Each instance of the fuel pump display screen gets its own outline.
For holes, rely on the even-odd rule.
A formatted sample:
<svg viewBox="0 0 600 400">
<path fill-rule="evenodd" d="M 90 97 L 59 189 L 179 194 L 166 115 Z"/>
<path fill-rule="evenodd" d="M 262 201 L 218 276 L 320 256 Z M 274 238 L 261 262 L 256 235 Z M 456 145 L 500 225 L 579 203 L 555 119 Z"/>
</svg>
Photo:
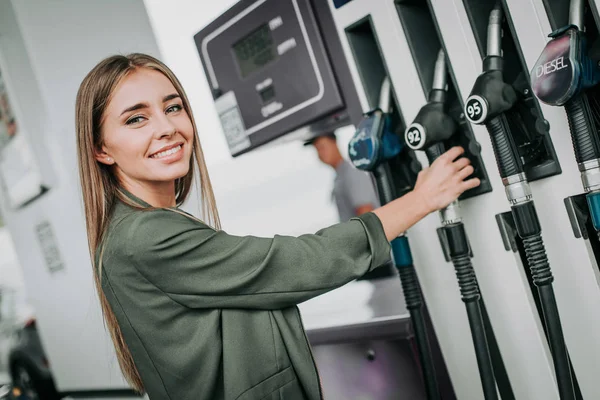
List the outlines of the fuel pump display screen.
<svg viewBox="0 0 600 400">
<path fill-rule="evenodd" d="M 337 123 L 334 114 L 345 110 L 341 87 L 338 83 L 330 62 L 328 50 L 324 43 L 326 36 L 321 34 L 321 29 L 330 30 L 330 35 L 337 35 L 337 31 L 330 24 L 321 28 L 314 12 L 318 8 L 323 13 L 320 18 L 329 18 L 329 5 L 325 3 L 313 6 L 313 0 L 239 0 L 235 5 L 194 36 L 208 82 L 211 86 L 213 97 L 230 153 L 235 156 L 251 150 L 289 133 L 324 120 Z M 343 53 L 343 48 L 332 45 L 332 49 Z"/>
<path fill-rule="evenodd" d="M 242 78 L 246 77 L 253 72 L 261 68 L 265 65 L 277 58 L 277 52 L 269 24 L 264 24 L 232 46 L 239 66 Z"/>
</svg>

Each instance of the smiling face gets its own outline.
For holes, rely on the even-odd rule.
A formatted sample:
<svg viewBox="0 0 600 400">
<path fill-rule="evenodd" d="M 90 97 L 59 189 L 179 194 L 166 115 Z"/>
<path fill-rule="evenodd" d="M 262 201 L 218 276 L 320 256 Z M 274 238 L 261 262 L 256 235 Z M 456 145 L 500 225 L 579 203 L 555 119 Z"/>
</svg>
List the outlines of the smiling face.
<svg viewBox="0 0 600 400">
<path fill-rule="evenodd" d="M 102 148 L 96 153 L 96 159 L 101 163 L 114 166 L 114 172 L 124 188 L 144 199 L 146 192 L 167 196 L 174 196 L 174 181 L 186 175 L 189 171 L 194 137 L 194 128 L 177 91 L 169 79 L 160 72 L 145 68 L 139 68 L 124 78 L 115 89 L 105 112 L 102 125 Z"/>
</svg>

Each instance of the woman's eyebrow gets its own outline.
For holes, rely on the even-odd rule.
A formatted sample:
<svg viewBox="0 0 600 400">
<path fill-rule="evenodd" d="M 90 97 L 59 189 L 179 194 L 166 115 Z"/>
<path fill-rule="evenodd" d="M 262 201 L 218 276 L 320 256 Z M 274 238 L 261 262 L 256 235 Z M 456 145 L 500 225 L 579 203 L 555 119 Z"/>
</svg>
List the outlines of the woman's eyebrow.
<svg viewBox="0 0 600 400">
<path fill-rule="evenodd" d="M 141 109 L 147 108 L 149 107 L 147 103 L 139 103 L 125 109 L 121 114 L 121 116 L 126 113 L 128 112 L 135 111 Z"/>
<path fill-rule="evenodd" d="M 180 96 L 178 93 L 174 93 L 169 95 L 168 95 L 163 98 L 163 103 L 171 100 L 177 98 L 181 97 Z"/>
<path fill-rule="evenodd" d="M 146 103 L 139 103 L 125 109 L 121 114 L 121 116 L 126 113 L 129 112 L 134 111 L 145 108 L 147 108 L 150 106 Z M 171 100 L 176 98 L 180 98 L 180 96 L 178 93 L 174 93 L 166 96 L 162 99 L 163 103 Z"/>
</svg>

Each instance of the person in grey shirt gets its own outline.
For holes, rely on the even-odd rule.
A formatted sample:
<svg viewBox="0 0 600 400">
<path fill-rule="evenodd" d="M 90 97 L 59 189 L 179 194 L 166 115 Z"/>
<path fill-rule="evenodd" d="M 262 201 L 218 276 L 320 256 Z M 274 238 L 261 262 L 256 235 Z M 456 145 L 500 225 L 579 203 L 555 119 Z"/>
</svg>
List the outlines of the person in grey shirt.
<svg viewBox="0 0 600 400">
<path fill-rule="evenodd" d="M 305 146 L 310 145 L 314 146 L 321 161 L 333 168 L 336 172 L 333 188 L 332 195 L 337 207 L 340 222 L 344 222 L 378 208 L 380 205 L 372 177 L 367 173 L 356 168 L 342 156 L 338 146 L 335 134 L 329 132 L 305 142 Z M 362 276 L 359 280 L 367 280 L 392 276 L 396 274 L 393 263 L 389 262 L 387 266 L 383 266 Z"/>
<path fill-rule="evenodd" d="M 368 173 L 357 169 L 348 161 L 343 158 L 337 144 L 335 133 L 327 133 L 310 140 L 305 143 L 305 145 L 313 145 L 317 151 L 319 159 L 324 163 L 335 169 L 336 175 L 332 194 L 336 204 L 338 211 L 340 222 L 346 221 L 352 218 L 371 211 L 380 206 L 379 200 L 374 187 L 372 179 Z"/>
</svg>

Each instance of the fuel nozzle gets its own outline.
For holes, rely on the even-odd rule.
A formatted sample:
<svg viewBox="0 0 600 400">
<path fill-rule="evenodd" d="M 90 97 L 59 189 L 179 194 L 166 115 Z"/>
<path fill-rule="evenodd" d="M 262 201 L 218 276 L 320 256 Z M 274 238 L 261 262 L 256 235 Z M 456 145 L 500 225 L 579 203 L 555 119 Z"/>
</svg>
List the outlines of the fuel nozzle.
<svg viewBox="0 0 600 400">
<path fill-rule="evenodd" d="M 457 129 L 457 125 L 453 119 L 445 112 L 445 101 L 447 93 L 447 68 L 444 49 L 440 49 L 434 70 L 433 85 L 428 97 L 428 103 L 420 109 L 412 124 L 405 130 L 405 142 L 412 150 L 421 150 L 426 149 L 435 144 L 440 143 L 450 138 Z"/>
<path fill-rule="evenodd" d="M 585 3 L 581 0 L 571 0 L 570 7 L 569 24 L 553 32 L 548 36 L 552 39 L 546 44 L 531 73 L 531 85 L 534 93 L 542 102 L 554 106 L 563 106 L 571 99 L 585 89 L 600 83 L 600 71 L 597 59 L 593 59 L 589 56 L 584 28 Z"/>
<path fill-rule="evenodd" d="M 505 82 L 503 78 L 502 37 L 502 29 L 503 13 L 501 4 L 498 2 L 490 14 L 488 25 L 488 30 L 487 51 L 483 63 L 483 73 L 477 78 L 472 91 L 465 104 L 465 113 L 470 122 L 476 124 L 483 124 L 490 119 L 507 111 L 513 107 L 517 101 L 518 97 L 513 87 Z"/>
<path fill-rule="evenodd" d="M 348 152 L 351 162 L 356 168 L 367 171 L 373 171 L 384 162 L 399 154 L 402 150 L 403 146 L 398 136 L 393 133 L 389 116 L 391 109 L 391 83 L 388 77 L 385 77 L 381 85 L 379 107 L 366 113 L 363 119 L 359 124 L 355 133 L 348 145 Z"/>
</svg>

